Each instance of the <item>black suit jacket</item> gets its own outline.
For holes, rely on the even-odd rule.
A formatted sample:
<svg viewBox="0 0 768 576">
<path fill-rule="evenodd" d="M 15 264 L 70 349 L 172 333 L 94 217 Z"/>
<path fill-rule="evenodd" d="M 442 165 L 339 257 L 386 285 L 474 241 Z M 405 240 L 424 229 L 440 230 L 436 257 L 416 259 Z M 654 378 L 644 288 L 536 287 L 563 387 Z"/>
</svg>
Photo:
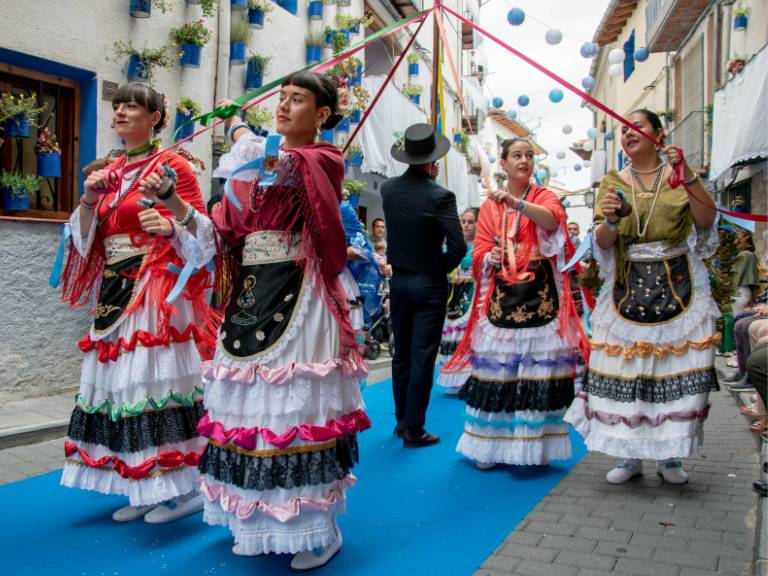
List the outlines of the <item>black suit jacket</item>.
<svg viewBox="0 0 768 576">
<path fill-rule="evenodd" d="M 387 261 L 394 269 L 433 275 L 445 275 L 452 271 L 466 254 L 467 246 L 464 239 L 457 211 L 455 195 L 435 182 L 425 171 L 412 165 L 402 176 L 391 178 L 381 187 L 387 232 Z M 444 239 L 448 250 L 443 252 Z"/>
</svg>

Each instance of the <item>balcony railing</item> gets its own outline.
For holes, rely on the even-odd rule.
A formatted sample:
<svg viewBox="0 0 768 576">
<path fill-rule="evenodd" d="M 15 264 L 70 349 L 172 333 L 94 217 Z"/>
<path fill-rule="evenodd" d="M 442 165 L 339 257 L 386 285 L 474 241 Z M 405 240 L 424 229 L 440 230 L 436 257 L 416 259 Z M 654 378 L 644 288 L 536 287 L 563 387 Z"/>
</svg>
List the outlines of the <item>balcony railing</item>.
<svg viewBox="0 0 768 576">
<path fill-rule="evenodd" d="M 711 0 L 648 0 L 646 7 L 646 45 L 651 52 L 665 52 L 678 50 L 692 28 L 709 5 Z"/>
<path fill-rule="evenodd" d="M 687 163 L 693 168 L 703 168 L 706 160 L 706 111 L 694 111 L 687 115 L 668 135 L 668 143 L 681 148 L 685 155 Z"/>
</svg>

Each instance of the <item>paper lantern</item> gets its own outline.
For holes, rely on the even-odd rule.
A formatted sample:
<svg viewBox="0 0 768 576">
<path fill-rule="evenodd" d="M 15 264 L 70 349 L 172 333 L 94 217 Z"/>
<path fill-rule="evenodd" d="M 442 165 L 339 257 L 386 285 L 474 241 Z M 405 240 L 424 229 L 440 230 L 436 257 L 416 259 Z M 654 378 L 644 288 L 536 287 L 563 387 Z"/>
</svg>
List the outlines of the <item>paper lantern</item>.
<svg viewBox="0 0 768 576">
<path fill-rule="evenodd" d="M 587 168 L 591 166 L 591 162 L 588 160 L 586 160 L 582 163 L 585 168 Z"/>
<path fill-rule="evenodd" d="M 542 181 L 547 178 L 548 174 L 547 170 L 543 169 L 539 169 L 536 173 L 538 177 L 539 180 Z"/>
<path fill-rule="evenodd" d="M 507 15 L 507 19 L 510 25 L 515 26 L 519 26 L 524 22 L 525 18 L 525 13 L 522 9 L 514 7 L 510 10 Z"/>
<path fill-rule="evenodd" d="M 495 163 L 497 159 L 495 156 L 490 156 L 488 159 L 491 164 Z"/>
<path fill-rule="evenodd" d="M 517 102 L 519 106 L 523 107 L 527 106 L 530 102 L 530 100 L 528 96 L 524 95 L 520 95 L 517 99 Z"/>
<path fill-rule="evenodd" d="M 609 75 L 613 77 L 617 77 L 622 75 L 623 73 L 623 64 L 621 63 L 617 63 L 619 64 L 614 64 L 610 65 L 609 70 Z"/>
<path fill-rule="evenodd" d="M 566 198 L 564 199 L 563 199 L 561 203 L 563 207 L 570 207 L 570 200 Z"/>
<path fill-rule="evenodd" d="M 559 44 L 562 40 L 563 35 L 561 31 L 553 28 L 548 30 L 545 35 L 545 39 L 547 43 L 551 45 L 555 45 Z"/>
<path fill-rule="evenodd" d="M 514 110 L 511 109 L 506 112 L 506 117 L 510 120 L 515 120 L 517 117 L 517 112 Z"/>
<path fill-rule="evenodd" d="M 493 107 L 498 109 L 502 108 L 504 104 L 504 100 L 500 97 L 494 97 L 492 101 L 492 103 Z"/>
<path fill-rule="evenodd" d="M 607 141 L 613 141 L 614 139 L 614 133 L 612 132 L 608 132 L 607 134 L 606 132 L 605 139 Z"/>
<path fill-rule="evenodd" d="M 564 96 L 563 91 L 558 88 L 553 88 L 549 93 L 549 100 L 554 103 L 558 103 L 562 101 Z"/>
<path fill-rule="evenodd" d="M 588 140 L 589 141 L 584 142 L 582 146 L 582 148 L 584 151 L 591 152 L 593 149 L 593 144 L 592 142 Z"/>
<path fill-rule="evenodd" d="M 636 49 L 633 55 L 634 60 L 639 62 L 643 62 L 647 60 L 649 56 L 649 49 L 645 47 L 641 47 Z"/>
<path fill-rule="evenodd" d="M 599 131 L 596 128 L 592 127 L 594 128 L 589 128 L 587 131 L 587 136 L 592 140 L 593 140 L 597 139 L 599 135 Z"/>
<path fill-rule="evenodd" d="M 619 48 L 613 48 L 609 53 L 608 59 L 610 64 L 620 64 L 624 62 L 625 56 L 623 49 Z"/>
<path fill-rule="evenodd" d="M 574 169 L 576 172 L 581 171 L 582 167 L 580 164 L 575 164 L 574 167 Z"/>
<path fill-rule="evenodd" d="M 564 158 L 565 160 L 566 155 L 565 151 L 558 151 L 556 155 L 557 159 L 563 160 Z"/>
<path fill-rule="evenodd" d="M 570 134 L 572 131 L 572 126 L 569 124 L 565 124 L 562 128 L 562 132 L 565 134 Z"/>
<path fill-rule="evenodd" d="M 583 78 L 581 82 L 582 86 L 585 90 L 590 90 L 595 87 L 596 82 L 595 78 L 591 77 L 592 76 L 588 76 L 584 78 Z"/>
<path fill-rule="evenodd" d="M 589 42 L 586 42 L 581 45 L 580 50 L 580 55 L 585 58 L 590 58 L 592 57 L 591 52 L 591 47 Z"/>
</svg>

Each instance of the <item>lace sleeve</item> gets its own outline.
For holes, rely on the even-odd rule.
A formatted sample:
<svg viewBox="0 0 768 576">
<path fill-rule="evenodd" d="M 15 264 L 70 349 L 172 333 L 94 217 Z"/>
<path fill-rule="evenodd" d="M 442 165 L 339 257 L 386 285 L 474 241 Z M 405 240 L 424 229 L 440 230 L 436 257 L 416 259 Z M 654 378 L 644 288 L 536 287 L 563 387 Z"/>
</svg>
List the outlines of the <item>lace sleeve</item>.
<svg viewBox="0 0 768 576">
<path fill-rule="evenodd" d="M 207 264 L 217 253 L 217 244 L 213 225 L 210 219 L 203 214 L 197 213 L 194 218 L 196 224 L 195 235 L 184 229 L 179 228 L 177 233 L 172 242 L 177 253 L 184 261 L 193 263 L 196 268 L 201 268 Z"/>
<path fill-rule="evenodd" d="M 717 214 L 712 224 L 706 228 L 699 228 L 693 225 L 691 233 L 687 238 L 688 245 L 692 252 L 697 254 L 701 258 L 709 258 L 715 253 L 719 245 L 719 237 L 718 230 L 720 215 Z"/>
<path fill-rule="evenodd" d="M 555 230 L 551 231 L 546 230 L 540 226 L 536 226 L 539 245 L 539 249 L 542 255 L 546 257 L 551 257 L 557 255 L 563 251 L 565 246 L 565 234 L 561 226 L 558 226 Z"/>
<path fill-rule="evenodd" d="M 89 231 L 87 236 L 80 236 L 81 224 L 80 220 L 81 208 L 79 205 L 70 216 L 69 223 L 72 233 L 72 237 L 73 245 L 77 251 L 82 257 L 86 257 L 93 243 L 97 228 L 97 215 L 94 213 Z"/>
</svg>

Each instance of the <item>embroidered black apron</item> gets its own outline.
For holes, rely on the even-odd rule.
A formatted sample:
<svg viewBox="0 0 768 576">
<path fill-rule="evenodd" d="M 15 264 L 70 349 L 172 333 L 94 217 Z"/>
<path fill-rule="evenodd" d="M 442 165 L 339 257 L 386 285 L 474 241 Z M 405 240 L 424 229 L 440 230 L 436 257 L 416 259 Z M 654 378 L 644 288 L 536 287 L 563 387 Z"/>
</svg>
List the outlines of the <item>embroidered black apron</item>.
<svg viewBox="0 0 768 576">
<path fill-rule="evenodd" d="M 220 332 L 220 339 L 227 353 L 237 357 L 247 357 L 264 352 L 276 344 L 288 327 L 301 295 L 304 270 L 292 261 L 241 266 L 239 276 L 235 284 Z"/>
<path fill-rule="evenodd" d="M 693 294 L 693 284 L 687 253 L 667 260 L 643 262 L 628 261 L 628 273 L 626 282 L 615 281 L 613 292 L 614 303 L 620 315 L 629 321 L 646 324 L 663 323 L 671 320 L 683 313 L 690 305 Z"/>
<path fill-rule="evenodd" d="M 502 328 L 526 328 L 543 326 L 552 321 L 556 316 L 559 309 L 559 299 L 552 265 L 549 260 L 541 259 L 530 261 L 528 270 L 535 275 L 531 280 L 508 285 L 497 275 L 488 311 L 488 320 L 495 326 Z"/>
<path fill-rule="evenodd" d="M 132 303 L 140 269 L 143 263 L 144 255 L 139 254 L 105 266 L 102 276 L 98 302 L 95 315 L 94 328 L 96 332 L 103 332 L 109 329 L 121 318 L 125 311 Z"/>
<path fill-rule="evenodd" d="M 451 285 L 451 289 L 450 298 L 447 304 L 447 318 L 452 320 L 460 318 L 466 313 L 470 306 L 472 301 L 474 284 L 471 282 L 456 283 Z"/>
</svg>

